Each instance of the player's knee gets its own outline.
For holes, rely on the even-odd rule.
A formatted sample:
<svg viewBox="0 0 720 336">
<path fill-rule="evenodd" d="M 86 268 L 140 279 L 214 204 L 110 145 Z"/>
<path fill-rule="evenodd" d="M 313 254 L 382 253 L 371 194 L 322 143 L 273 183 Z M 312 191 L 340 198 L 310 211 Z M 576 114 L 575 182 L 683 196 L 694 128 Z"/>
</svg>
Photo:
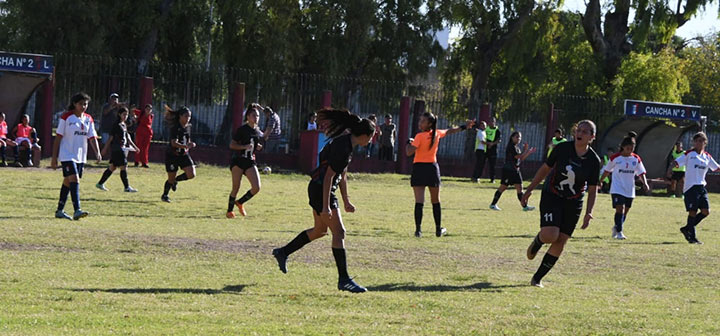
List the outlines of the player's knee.
<svg viewBox="0 0 720 336">
<path fill-rule="evenodd" d="M 256 186 L 252 186 L 250 190 L 253 195 L 254 195 L 260 192 L 261 186 L 259 184 Z"/>
<path fill-rule="evenodd" d="M 708 216 L 710 214 L 710 210 L 708 209 L 701 209 L 701 212 L 704 216 Z"/>
<path fill-rule="evenodd" d="M 190 172 L 186 172 L 187 179 L 190 180 L 188 179 L 193 179 L 195 176 L 195 172 L 193 171 L 188 171 Z"/>
<path fill-rule="evenodd" d="M 541 232 L 540 234 L 540 238 L 542 242 L 547 243 L 554 243 L 558 240 L 559 234 L 558 232 Z"/>
</svg>

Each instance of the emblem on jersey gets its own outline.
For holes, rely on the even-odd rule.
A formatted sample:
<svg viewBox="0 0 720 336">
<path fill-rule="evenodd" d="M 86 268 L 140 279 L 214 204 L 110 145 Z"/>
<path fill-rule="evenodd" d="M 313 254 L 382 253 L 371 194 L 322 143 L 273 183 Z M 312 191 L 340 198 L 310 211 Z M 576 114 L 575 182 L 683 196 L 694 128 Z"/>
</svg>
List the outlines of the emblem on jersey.
<svg viewBox="0 0 720 336">
<path fill-rule="evenodd" d="M 559 189 L 564 191 L 565 190 L 565 186 L 567 185 L 569 189 L 573 194 L 573 196 L 576 192 L 574 191 L 575 177 L 575 173 L 572 168 L 572 165 L 567 165 L 566 168 L 566 173 L 560 173 L 567 178 L 559 182 Z"/>
</svg>

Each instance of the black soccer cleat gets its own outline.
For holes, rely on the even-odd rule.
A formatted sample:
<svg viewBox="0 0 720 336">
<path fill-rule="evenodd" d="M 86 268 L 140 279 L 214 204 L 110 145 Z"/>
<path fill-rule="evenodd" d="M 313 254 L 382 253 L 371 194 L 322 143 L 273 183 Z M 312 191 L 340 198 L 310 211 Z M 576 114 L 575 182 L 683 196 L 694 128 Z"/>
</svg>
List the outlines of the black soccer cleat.
<svg viewBox="0 0 720 336">
<path fill-rule="evenodd" d="M 540 288 L 544 288 L 544 286 L 541 281 L 536 281 L 533 276 L 533 278 L 531 280 L 530 285 L 536 287 Z"/>
<path fill-rule="evenodd" d="M 367 292 L 366 288 L 356 283 L 352 278 L 349 278 L 344 280 L 340 280 L 338 284 L 338 289 L 342 291 L 347 291 L 353 293 L 362 293 Z"/>
<path fill-rule="evenodd" d="M 90 214 L 87 212 L 79 209 L 75 211 L 73 215 L 73 220 L 78 220 L 82 218 L 86 217 Z"/>
<path fill-rule="evenodd" d="M 694 244 L 702 245 L 703 243 L 696 238 L 694 236 L 689 243 Z"/>
<path fill-rule="evenodd" d="M 170 203 L 171 201 L 168 195 L 162 195 L 161 198 L 162 201 L 165 202 Z"/>
<path fill-rule="evenodd" d="M 693 243 L 693 238 L 691 233 L 687 227 L 682 227 L 681 226 L 680 231 L 684 236 L 684 237 L 689 243 Z"/>
<path fill-rule="evenodd" d="M 436 237 L 441 237 L 447 234 L 447 230 L 443 227 L 439 227 L 441 228 L 436 228 Z"/>
<path fill-rule="evenodd" d="M 287 267 L 287 257 L 281 248 L 274 248 L 272 252 L 273 256 L 276 258 L 278 265 L 279 269 L 284 273 L 286 274 L 288 272 Z"/>
<path fill-rule="evenodd" d="M 417 238 L 421 238 L 422 236 L 422 232 L 420 231 L 415 231 L 414 236 Z"/>
</svg>

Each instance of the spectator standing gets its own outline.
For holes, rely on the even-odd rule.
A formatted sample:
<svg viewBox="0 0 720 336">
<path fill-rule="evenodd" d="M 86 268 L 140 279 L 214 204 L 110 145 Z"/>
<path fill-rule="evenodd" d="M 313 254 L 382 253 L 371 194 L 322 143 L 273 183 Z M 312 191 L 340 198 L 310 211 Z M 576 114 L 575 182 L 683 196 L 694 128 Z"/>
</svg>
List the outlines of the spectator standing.
<svg viewBox="0 0 720 336">
<path fill-rule="evenodd" d="M 372 138 L 371 137 L 371 141 L 366 147 L 366 157 L 369 158 L 373 156 L 377 147 L 378 139 L 382 132 L 380 128 L 377 124 L 377 119 L 375 115 L 371 114 L 368 118 L 368 120 L 372 121 L 375 126 L 375 132 Z"/>
<path fill-rule="evenodd" d="M 392 116 L 389 114 L 385 114 L 385 123 L 379 126 L 380 135 L 379 140 L 380 145 L 379 152 L 379 159 L 381 160 L 394 161 L 394 149 L 395 139 L 396 125 L 392 123 Z"/>
<path fill-rule="evenodd" d="M 111 93 L 109 97 L 107 102 L 102 106 L 102 114 L 100 122 L 100 129 L 101 141 L 104 143 L 108 141 L 111 132 L 115 122 L 117 118 L 118 111 L 120 106 L 119 101 L 119 95 L 116 93 Z"/>
<path fill-rule="evenodd" d="M 486 135 L 485 130 L 487 126 L 484 121 L 479 121 L 476 136 L 475 147 L 475 151 L 476 161 L 473 173 L 472 180 L 474 182 L 478 182 L 479 179 L 483 172 L 486 158 Z"/>
<path fill-rule="evenodd" d="M 272 110 L 270 106 L 266 106 L 264 109 L 265 118 L 265 128 L 263 137 L 265 141 L 264 149 L 269 153 L 276 153 L 280 144 L 281 140 L 281 125 L 279 116 Z"/>
<path fill-rule="evenodd" d="M 501 141 L 501 132 L 496 124 L 496 118 L 491 117 L 489 121 L 488 126 L 485 130 L 486 140 L 486 158 L 489 164 L 489 171 L 490 183 L 494 183 L 495 177 L 495 172 L 497 157 L 497 146 Z"/>
<path fill-rule="evenodd" d="M 134 114 L 136 115 L 137 125 L 135 141 L 137 146 L 140 150 L 135 153 L 135 164 L 136 168 L 141 163 L 143 168 L 148 168 L 148 157 L 149 149 L 153 134 L 152 126 L 154 117 L 153 110 L 153 106 L 150 104 L 146 104 L 143 110 L 135 109 Z"/>
<path fill-rule="evenodd" d="M 311 130 L 317 130 L 317 125 L 316 121 L 317 117 L 317 113 L 315 112 L 313 112 L 308 115 L 308 119 L 307 126 L 306 130 L 310 131 Z"/>
</svg>

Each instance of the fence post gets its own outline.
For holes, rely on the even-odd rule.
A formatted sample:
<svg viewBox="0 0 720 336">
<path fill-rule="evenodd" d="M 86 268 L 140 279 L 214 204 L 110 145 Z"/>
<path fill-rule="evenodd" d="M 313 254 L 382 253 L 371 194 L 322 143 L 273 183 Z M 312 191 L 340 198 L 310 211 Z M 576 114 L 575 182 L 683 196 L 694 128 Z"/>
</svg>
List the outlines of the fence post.
<svg viewBox="0 0 720 336">
<path fill-rule="evenodd" d="M 54 96 L 54 77 L 43 83 L 38 92 L 40 105 L 38 109 L 42 117 L 42 121 L 39 125 L 38 135 L 42 141 L 44 141 L 42 148 L 42 155 L 46 157 L 52 155 L 53 141 L 54 141 L 52 131 Z"/>
<path fill-rule="evenodd" d="M 412 130 L 411 134 L 415 134 L 419 132 L 418 125 L 419 120 L 422 115 L 425 111 L 425 101 L 421 100 L 416 100 L 413 107 L 413 115 L 412 124 L 410 125 L 410 129 Z"/>
<path fill-rule="evenodd" d="M 332 91 L 330 90 L 326 90 L 323 92 L 322 101 L 322 107 L 325 108 L 331 108 L 332 100 Z"/>
<path fill-rule="evenodd" d="M 409 138 L 410 122 L 410 97 L 406 96 L 402 96 L 400 104 L 400 108 L 398 124 L 398 131 L 397 156 L 396 169 L 397 173 L 406 174 L 409 172 L 409 159 L 405 154 L 405 148 Z"/>
<path fill-rule="evenodd" d="M 231 134 L 238 128 L 242 125 L 243 121 L 244 114 L 245 96 L 245 83 L 239 83 L 235 82 L 233 90 L 231 103 L 232 119 L 232 128 L 229 133 Z"/>
<path fill-rule="evenodd" d="M 491 116 L 491 106 L 488 102 L 484 102 L 481 106 L 478 116 L 478 122 L 483 121 L 488 122 Z"/>
<path fill-rule="evenodd" d="M 557 129 L 557 113 L 554 108 L 554 104 L 551 102 L 549 106 L 548 115 L 548 119 L 546 129 L 545 145 L 543 150 L 544 156 L 542 157 L 547 157 L 548 151 L 548 147 L 551 143 L 551 140 L 554 135 L 554 130 Z"/>
</svg>

